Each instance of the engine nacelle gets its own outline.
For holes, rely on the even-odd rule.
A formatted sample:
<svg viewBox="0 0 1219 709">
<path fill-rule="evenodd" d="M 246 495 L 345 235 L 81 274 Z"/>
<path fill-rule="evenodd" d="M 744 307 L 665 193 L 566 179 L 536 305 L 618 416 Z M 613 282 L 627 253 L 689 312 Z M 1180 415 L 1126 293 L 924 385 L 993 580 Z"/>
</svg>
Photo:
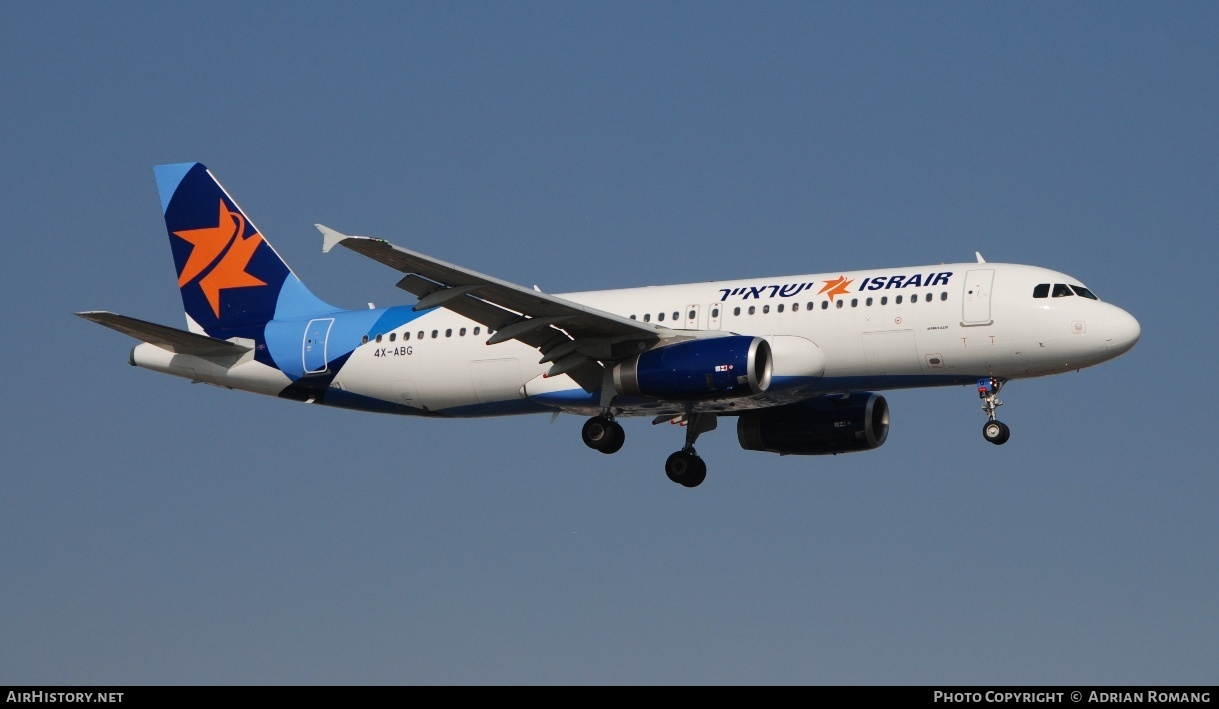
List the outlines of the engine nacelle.
<svg viewBox="0 0 1219 709">
<path fill-rule="evenodd" d="M 680 400 L 703 400 L 746 396 L 765 392 L 770 385 L 772 362 L 770 347 L 763 338 L 736 335 L 685 341 L 653 349 L 631 357 L 614 368 L 614 383 L 619 392 L 630 395 Z"/>
<path fill-rule="evenodd" d="M 770 391 L 796 388 L 814 383 L 824 375 L 825 367 L 825 357 L 818 345 L 806 338 L 795 336 L 772 336 L 765 336 L 766 343 L 770 348 L 772 364 Z"/>
<path fill-rule="evenodd" d="M 810 455 L 835 454 L 873 449 L 883 445 L 889 429 L 889 410 L 884 396 L 868 392 L 857 392 L 846 396 L 825 396 L 796 404 L 744 412 L 738 418 L 738 441 L 745 450 L 767 451 L 781 454 Z"/>
</svg>

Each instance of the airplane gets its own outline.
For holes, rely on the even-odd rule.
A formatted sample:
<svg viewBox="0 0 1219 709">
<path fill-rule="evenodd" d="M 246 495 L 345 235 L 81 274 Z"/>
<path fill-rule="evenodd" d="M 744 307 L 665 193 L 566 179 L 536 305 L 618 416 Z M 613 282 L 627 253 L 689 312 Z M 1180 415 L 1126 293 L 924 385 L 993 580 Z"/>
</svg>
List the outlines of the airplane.
<svg viewBox="0 0 1219 709">
<path fill-rule="evenodd" d="M 326 304 L 305 286 L 203 163 L 156 165 L 154 172 L 186 317 L 186 331 L 105 311 L 85 311 L 76 315 L 140 340 L 129 355 L 129 364 L 191 380 L 303 402 L 373 412 L 453 418 L 542 413 L 587 415 L 581 434 L 587 447 L 608 455 L 621 450 L 626 437 L 619 418 L 642 417 L 684 425 L 685 443 L 664 464 L 667 478 L 690 489 L 704 482 L 708 468 L 693 445 L 723 417 L 736 417 L 738 441 L 744 449 L 790 455 L 836 454 L 876 449 L 886 441 L 890 422 L 889 404 L 878 391 L 922 387 L 975 385 L 985 416 L 983 439 L 997 446 L 1009 440 L 1010 428 L 997 419 L 998 394 L 1008 381 L 1074 371 L 1115 358 L 1133 348 L 1142 333 L 1135 317 L 1102 300 L 1076 278 L 1053 270 L 1021 264 L 972 262 L 555 294 L 514 284 L 367 236 L 349 236 L 319 224 L 325 253 L 339 245 L 401 272 L 397 286 L 416 297 L 415 304 L 349 311 Z"/>
</svg>

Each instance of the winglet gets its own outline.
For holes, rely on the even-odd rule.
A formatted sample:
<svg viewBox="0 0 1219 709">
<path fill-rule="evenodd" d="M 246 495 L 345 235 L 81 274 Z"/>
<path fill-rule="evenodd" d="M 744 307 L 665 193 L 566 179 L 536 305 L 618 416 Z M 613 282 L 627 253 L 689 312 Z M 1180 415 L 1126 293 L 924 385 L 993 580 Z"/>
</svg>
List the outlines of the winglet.
<svg viewBox="0 0 1219 709">
<path fill-rule="evenodd" d="M 332 248 L 340 243 L 345 239 L 350 237 L 321 224 L 315 224 L 315 227 L 320 231 L 323 236 L 323 245 L 322 249 L 323 253 L 329 253 Z"/>
<path fill-rule="evenodd" d="M 976 251 L 975 254 L 977 259 L 977 263 L 986 263 L 986 262 L 981 253 Z"/>
</svg>

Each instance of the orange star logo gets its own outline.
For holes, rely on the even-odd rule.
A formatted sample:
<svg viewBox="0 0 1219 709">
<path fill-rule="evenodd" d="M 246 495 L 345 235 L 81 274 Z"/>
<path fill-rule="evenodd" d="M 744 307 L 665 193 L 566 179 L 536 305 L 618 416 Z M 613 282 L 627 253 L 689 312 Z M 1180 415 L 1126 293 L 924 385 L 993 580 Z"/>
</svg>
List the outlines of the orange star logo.
<svg viewBox="0 0 1219 709">
<path fill-rule="evenodd" d="M 846 279 L 843 275 L 836 279 L 824 281 L 825 284 L 819 292 L 819 294 L 828 294 L 830 301 L 834 300 L 835 295 L 844 295 L 849 293 L 848 286 L 852 283 L 854 279 Z"/>
<path fill-rule="evenodd" d="M 267 285 L 263 281 L 247 273 L 245 269 L 262 239 L 261 235 L 256 232 L 248 237 L 242 237 L 245 227 L 245 219 L 240 212 L 228 210 L 223 200 L 220 200 L 217 226 L 173 232 L 174 234 L 192 244 L 193 248 L 179 276 L 179 287 L 184 286 L 205 271 L 210 264 L 216 265 L 198 282 L 216 317 L 220 316 L 220 291 L 224 289 Z"/>
</svg>

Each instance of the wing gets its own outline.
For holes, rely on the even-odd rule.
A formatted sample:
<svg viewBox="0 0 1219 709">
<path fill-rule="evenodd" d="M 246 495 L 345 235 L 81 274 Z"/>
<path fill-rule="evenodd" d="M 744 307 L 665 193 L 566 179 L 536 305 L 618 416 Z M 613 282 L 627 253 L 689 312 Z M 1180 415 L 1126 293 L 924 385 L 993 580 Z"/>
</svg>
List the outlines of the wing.
<svg viewBox="0 0 1219 709">
<path fill-rule="evenodd" d="M 340 245 L 407 274 L 396 286 L 420 298 L 414 310 L 443 307 L 487 326 L 494 332 L 487 341 L 488 345 L 510 340 L 518 340 L 540 350 L 542 363 L 553 362 L 547 377 L 566 373 L 588 392 L 602 384 L 602 363 L 622 359 L 643 350 L 658 340 L 679 335 L 675 331 L 637 321 L 514 284 L 415 252 L 376 238 L 345 235 L 318 223 L 324 238 L 323 251 L 328 252 L 336 245 Z"/>
</svg>

